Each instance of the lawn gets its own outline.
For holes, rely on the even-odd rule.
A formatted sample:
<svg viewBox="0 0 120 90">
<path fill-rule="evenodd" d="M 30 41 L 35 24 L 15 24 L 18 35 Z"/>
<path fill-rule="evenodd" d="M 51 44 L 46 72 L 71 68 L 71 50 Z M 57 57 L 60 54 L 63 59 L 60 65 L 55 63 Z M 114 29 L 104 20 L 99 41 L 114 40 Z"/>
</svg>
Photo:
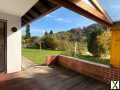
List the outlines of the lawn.
<svg viewBox="0 0 120 90">
<path fill-rule="evenodd" d="M 64 52 L 62 51 L 51 50 L 47 50 L 41 49 L 43 50 L 37 49 L 28 49 L 24 48 L 23 50 L 22 48 L 22 55 L 33 61 L 34 63 L 39 64 L 44 64 L 46 59 L 48 55 L 52 55 L 61 54 Z"/>
<path fill-rule="evenodd" d="M 48 55 L 57 55 L 55 54 L 59 55 L 57 54 L 62 54 L 65 52 L 63 51 L 51 50 L 47 50 L 41 49 L 43 50 L 35 49 L 28 49 L 24 48 L 23 50 L 22 48 L 22 55 L 33 61 L 34 63 L 39 64 L 44 64 Z M 108 59 L 99 59 L 95 57 L 86 55 L 77 55 L 76 58 L 79 58 L 85 60 L 94 62 L 104 64 L 110 64 L 110 60 Z"/>
<path fill-rule="evenodd" d="M 108 64 L 109 66 L 110 62 L 110 59 L 100 59 L 97 57 L 95 57 L 87 55 L 79 55 L 75 57 L 78 58 L 89 61 L 99 63 L 104 64 Z"/>
</svg>

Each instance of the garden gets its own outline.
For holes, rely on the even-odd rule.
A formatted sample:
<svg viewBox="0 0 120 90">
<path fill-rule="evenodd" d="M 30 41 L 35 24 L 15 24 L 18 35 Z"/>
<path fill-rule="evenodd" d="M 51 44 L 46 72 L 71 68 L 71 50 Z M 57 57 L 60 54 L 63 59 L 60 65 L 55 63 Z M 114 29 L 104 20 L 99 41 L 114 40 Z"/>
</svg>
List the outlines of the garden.
<svg viewBox="0 0 120 90">
<path fill-rule="evenodd" d="M 94 62 L 99 63 L 106 64 L 110 64 L 109 60 L 110 58 L 110 48 L 111 36 L 111 32 L 105 27 L 99 24 L 93 24 L 86 27 L 80 28 L 75 28 L 65 31 L 58 32 L 54 33 L 53 30 L 48 31 L 50 32 L 45 32 L 43 36 L 31 36 L 30 31 L 30 25 L 27 25 L 26 28 L 26 33 L 23 37 L 22 35 L 22 52 L 23 56 L 24 56 L 33 61 L 34 63 L 39 64 L 44 64 L 46 59 L 48 55 L 64 55 L 73 57 L 77 58 Z"/>
</svg>

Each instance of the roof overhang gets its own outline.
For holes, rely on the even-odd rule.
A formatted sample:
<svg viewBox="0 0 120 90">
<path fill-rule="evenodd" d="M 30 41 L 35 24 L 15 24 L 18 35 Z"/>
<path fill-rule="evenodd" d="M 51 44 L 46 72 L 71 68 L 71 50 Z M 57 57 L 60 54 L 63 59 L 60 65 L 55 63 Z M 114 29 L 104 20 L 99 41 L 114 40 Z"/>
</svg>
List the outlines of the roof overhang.
<svg viewBox="0 0 120 90">
<path fill-rule="evenodd" d="M 0 0 L 0 12 L 9 14 L 14 15 L 21 17 L 22 16 L 35 4 L 38 0 Z"/>
<path fill-rule="evenodd" d="M 107 25 L 111 25 L 112 23 L 113 22 L 109 19 L 107 14 L 105 14 L 105 13 L 101 7 L 100 6 L 98 2 L 96 1 L 98 0 L 89 0 L 94 7 L 92 7 L 88 4 L 84 2 L 86 1 L 82 0 L 48 0 L 51 2 L 61 6 L 65 7 L 74 11 L 84 16 L 94 20 L 100 23 Z"/>
<path fill-rule="evenodd" d="M 96 21 L 105 25 L 110 26 L 112 25 L 112 21 L 107 14 L 102 8 L 99 4 L 98 1 L 99 0 L 86 0 L 92 4 L 90 5 L 84 1 L 87 1 L 85 0 L 39 0 L 23 17 L 22 15 L 22 25 L 24 25 L 31 22 L 32 21 L 39 17 L 41 17 L 60 7 L 62 7 L 62 6 L 72 10 L 73 11 L 74 11 L 84 16 Z"/>
<path fill-rule="evenodd" d="M 28 12 L 27 11 L 25 15 L 23 15 L 21 19 L 22 19 L 22 26 L 24 26 L 24 25 L 29 23 L 33 21 L 33 20 L 37 20 L 36 19 L 44 16 L 57 9 L 58 8 L 60 7 L 52 3 L 47 0 L 39 0 Z"/>
</svg>

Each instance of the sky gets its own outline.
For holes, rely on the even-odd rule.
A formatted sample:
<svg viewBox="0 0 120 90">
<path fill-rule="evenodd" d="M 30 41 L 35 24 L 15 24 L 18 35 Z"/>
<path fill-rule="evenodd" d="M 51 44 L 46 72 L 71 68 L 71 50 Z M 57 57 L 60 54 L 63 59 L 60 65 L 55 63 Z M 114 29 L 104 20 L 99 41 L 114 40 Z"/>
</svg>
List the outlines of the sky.
<svg viewBox="0 0 120 90">
<path fill-rule="evenodd" d="M 45 31 L 49 32 L 51 29 L 53 32 L 66 31 L 72 29 L 70 28 L 75 28 L 79 27 L 83 28 L 81 27 L 87 26 L 91 24 L 95 23 L 95 22 L 80 15 L 72 11 L 62 7 L 49 14 L 43 17 L 38 19 L 39 20 L 36 20 L 30 24 L 30 31 L 32 36 L 40 36 L 44 34 L 44 32 L 47 32 Z M 25 33 L 24 30 L 25 32 L 25 28 L 23 28 L 23 33 Z"/>
<path fill-rule="evenodd" d="M 87 26 L 91 24 L 96 23 L 96 22 L 91 20 L 76 13 L 72 11 L 62 7 L 58 9 L 47 15 L 43 17 L 38 19 L 31 23 L 31 27 L 30 28 L 32 36 L 39 36 L 43 35 L 45 31 L 49 32 L 51 30 L 54 32 L 65 31 L 70 30 L 72 28 L 82 27 Z M 119 15 L 120 9 L 120 0 L 99 0 L 99 1 L 101 5 L 111 18 L 114 21 L 120 21 L 120 13 Z M 25 28 L 22 28 L 23 34 L 25 33 Z M 89 0 L 85 0 L 86 2 Z"/>
<path fill-rule="evenodd" d="M 108 14 L 113 21 L 120 21 L 120 0 L 99 0 L 99 1 L 101 5 L 105 10 L 105 12 L 106 10 Z"/>
</svg>

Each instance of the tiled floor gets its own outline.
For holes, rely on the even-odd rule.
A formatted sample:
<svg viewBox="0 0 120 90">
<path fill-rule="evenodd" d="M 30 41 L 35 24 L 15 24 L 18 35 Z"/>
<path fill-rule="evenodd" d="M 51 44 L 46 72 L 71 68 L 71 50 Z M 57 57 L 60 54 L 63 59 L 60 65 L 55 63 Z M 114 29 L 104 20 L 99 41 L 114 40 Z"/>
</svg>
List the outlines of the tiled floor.
<svg viewBox="0 0 120 90">
<path fill-rule="evenodd" d="M 56 67 L 40 66 L 35 66 L 18 73 L 7 75 L 0 76 L 0 78 L 4 78 L 2 79 L 0 79 L 0 90 L 109 90 L 109 87 L 107 85 L 93 79 L 82 75 L 68 70 L 60 67 Z"/>
</svg>

